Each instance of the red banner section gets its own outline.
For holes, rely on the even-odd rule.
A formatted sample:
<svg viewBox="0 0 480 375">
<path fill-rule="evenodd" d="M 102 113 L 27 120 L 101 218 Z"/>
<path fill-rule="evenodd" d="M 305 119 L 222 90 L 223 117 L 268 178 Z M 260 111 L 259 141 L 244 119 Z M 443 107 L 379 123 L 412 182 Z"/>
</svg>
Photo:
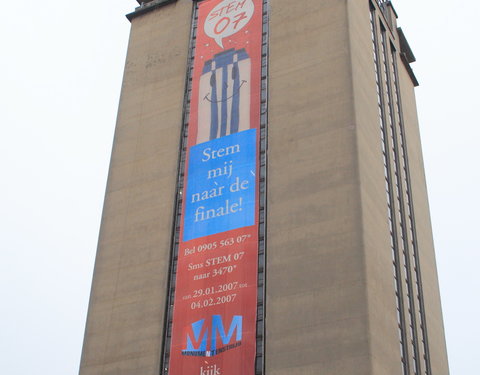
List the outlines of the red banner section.
<svg viewBox="0 0 480 375">
<path fill-rule="evenodd" d="M 255 373 L 258 252 L 258 208 L 260 97 L 262 26 L 262 0 L 204 0 L 199 5 L 192 88 L 186 169 L 184 185 L 181 231 L 176 274 L 174 308 L 169 373 L 173 375 L 251 375 Z"/>
</svg>

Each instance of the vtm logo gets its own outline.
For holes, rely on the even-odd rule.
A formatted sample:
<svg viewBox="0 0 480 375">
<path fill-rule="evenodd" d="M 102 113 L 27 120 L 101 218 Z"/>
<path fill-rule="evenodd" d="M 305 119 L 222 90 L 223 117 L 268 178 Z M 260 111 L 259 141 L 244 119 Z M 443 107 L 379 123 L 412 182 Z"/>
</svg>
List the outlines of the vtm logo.
<svg viewBox="0 0 480 375">
<path fill-rule="evenodd" d="M 200 320 L 192 324 L 189 330 L 186 334 L 186 349 L 182 351 L 182 355 L 191 356 L 211 357 L 224 352 L 235 348 L 241 345 L 242 335 L 242 316 L 233 316 L 227 334 L 226 332 L 221 315 L 212 315 L 211 327 L 205 326 L 205 319 Z M 219 337 L 223 346 L 217 349 L 217 340 Z M 231 342 L 235 332 L 235 339 L 233 343 Z"/>
</svg>

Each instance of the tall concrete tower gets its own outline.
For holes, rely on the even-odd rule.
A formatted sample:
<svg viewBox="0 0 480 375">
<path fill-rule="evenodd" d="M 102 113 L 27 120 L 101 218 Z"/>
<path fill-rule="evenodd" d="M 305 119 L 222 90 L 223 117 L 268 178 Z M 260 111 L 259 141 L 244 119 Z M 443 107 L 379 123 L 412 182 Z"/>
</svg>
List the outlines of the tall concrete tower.
<svg viewBox="0 0 480 375">
<path fill-rule="evenodd" d="M 397 15 L 389 0 L 139 0 L 139 6 L 127 16 L 132 25 L 109 174 L 79 375 L 445 375 L 449 373 L 414 93 L 418 83 L 410 64 L 416 59 L 397 21 Z"/>
</svg>

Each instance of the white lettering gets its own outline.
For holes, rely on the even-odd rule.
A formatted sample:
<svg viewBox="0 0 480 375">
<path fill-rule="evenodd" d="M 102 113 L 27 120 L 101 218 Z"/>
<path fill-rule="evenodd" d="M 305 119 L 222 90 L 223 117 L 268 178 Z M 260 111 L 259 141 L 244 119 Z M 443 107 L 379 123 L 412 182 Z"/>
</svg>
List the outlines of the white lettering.
<svg viewBox="0 0 480 375">
<path fill-rule="evenodd" d="M 241 145 L 237 144 L 236 145 L 225 147 L 227 148 L 220 148 L 216 150 L 212 150 L 212 148 L 208 147 L 203 150 L 202 155 L 203 153 L 202 162 L 205 162 L 211 159 L 215 159 L 220 158 L 236 153 L 240 152 L 240 146 Z"/>
<path fill-rule="evenodd" d="M 218 368 L 216 364 L 214 365 L 210 365 L 205 368 L 202 366 L 200 369 L 200 375 L 221 375 L 221 369 L 219 366 Z"/>
</svg>

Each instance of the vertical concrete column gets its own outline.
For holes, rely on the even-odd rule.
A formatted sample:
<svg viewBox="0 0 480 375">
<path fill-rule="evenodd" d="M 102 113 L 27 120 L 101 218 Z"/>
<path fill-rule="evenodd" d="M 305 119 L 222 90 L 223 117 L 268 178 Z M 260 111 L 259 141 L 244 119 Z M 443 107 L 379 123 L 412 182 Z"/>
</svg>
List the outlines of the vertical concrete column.
<svg viewBox="0 0 480 375">
<path fill-rule="evenodd" d="M 429 350 L 431 359 L 432 373 L 436 375 L 448 375 L 449 371 L 443 320 L 433 239 L 423 159 L 413 83 L 402 61 L 399 60 L 399 81 L 404 110 L 406 143 L 409 160 L 412 185 L 412 195 L 417 233 L 418 250 L 420 261 L 428 337 Z"/>
<path fill-rule="evenodd" d="M 189 42 L 192 4 L 191 0 L 179 0 L 132 19 L 132 26 L 113 147 L 93 282 L 80 371 L 80 375 L 159 375 L 164 319 L 173 217 L 173 205 L 175 194 L 188 48 Z"/>
<path fill-rule="evenodd" d="M 367 283 L 366 287 L 367 291 L 369 322 L 369 341 L 372 366 L 372 375 L 401 374 L 401 359 L 394 284 L 394 277 L 388 217 L 384 167 L 383 162 L 381 132 L 377 98 L 376 77 L 370 19 L 370 9 L 368 0 L 348 1 L 349 27 L 353 89 L 357 135 L 358 163 L 360 183 L 359 184 L 362 208 L 362 225 Z"/>
<path fill-rule="evenodd" d="M 369 353 L 366 287 L 362 234 L 355 121 L 349 41 L 347 1 L 331 0 L 271 0 L 270 33 L 268 179 L 266 350 L 266 375 L 316 374 L 345 375 L 371 374 Z"/>
<path fill-rule="evenodd" d="M 395 301 L 396 297 L 393 279 L 393 269 L 386 197 L 385 174 L 383 163 L 375 74 L 369 7 L 368 0 L 348 1 L 349 27 L 353 88 L 357 135 L 358 164 L 362 213 L 363 241 L 367 281 L 367 291 L 369 322 L 369 341 L 373 375 L 396 374 L 401 372 L 399 327 Z M 411 178 L 416 230 L 418 238 L 418 251 L 421 261 L 419 267 L 425 299 L 426 319 L 433 375 L 448 375 L 448 368 L 444 335 L 431 227 L 414 92 L 415 78 L 410 75 L 402 60 L 398 57 L 399 78 L 397 83 L 401 90 L 401 108 L 406 137 L 406 154 L 408 158 L 408 172 Z M 396 13 L 391 4 L 387 4 L 383 12 L 377 7 L 376 17 L 380 18 L 385 30 L 388 47 L 392 42 L 397 54 L 402 52 L 400 37 L 397 31 Z M 418 292 L 414 289 L 415 317 L 419 337 L 421 337 Z M 403 254 L 399 254 L 402 273 L 399 277 L 402 284 L 405 304 L 407 299 L 403 265 Z M 406 201 L 405 188 L 406 170 L 400 170 L 398 179 L 402 185 L 402 199 Z M 392 107 L 395 124 L 398 133 L 399 118 L 397 105 L 392 94 Z M 409 352 L 406 361 L 413 365 L 412 341 L 405 342 Z M 413 249 L 411 234 L 405 233 L 409 240 L 408 252 L 412 258 Z M 398 202 L 395 198 L 393 215 L 399 220 Z M 405 330 L 410 332 L 408 311 L 407 307 Z M 403 155 L 397 143 L 396 152 L 398 159 Z M 417 359 L 425 372 L 425 365 L 423 357 Z M 390 121 L 387 117 L 385 125 L 390 130 Z M 387 51 L 387 58 L 391 59 L 391 52 Z M 389 112 L 385 103 L 386 117 Z M 409 283 L 416 282 L 413 276 Z M 385 91 L 385 81 L 381 84 Z M 388 138 L 391 147 L 393 140 Z M 382 80 L 386 78 L 381 71 Z M 415 271 L 412 266 L 412 276 Z"/>
</svg>

